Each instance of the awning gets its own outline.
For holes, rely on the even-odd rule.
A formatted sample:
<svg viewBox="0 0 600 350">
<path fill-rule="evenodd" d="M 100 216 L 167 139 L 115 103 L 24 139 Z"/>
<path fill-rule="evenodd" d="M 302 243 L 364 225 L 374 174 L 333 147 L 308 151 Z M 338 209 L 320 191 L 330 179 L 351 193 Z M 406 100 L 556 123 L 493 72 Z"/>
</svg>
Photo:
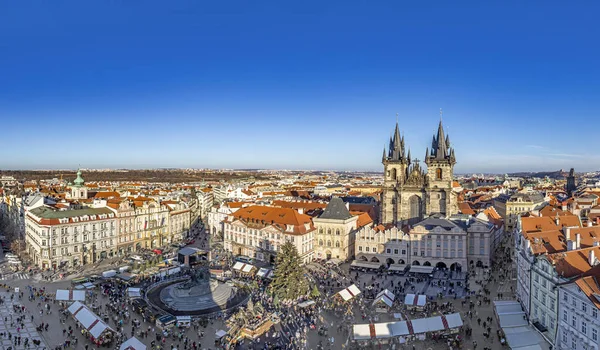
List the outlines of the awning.
<svg viewBox="0 0 600 350">
<path fill-rule="evenodd" d="M 240 270 L 244 267 L 244 263 L 240 262 L 236 262 L 233 267 L 234 270 Z"/>
<path fill-rule="evenodd" d="M 94 284 L 90 282 L 85 282 L 87 283 L 83 283 L 83 286 L 87 289 L 91 289 L 95 288 L 95 285 Z"/>
<path fill-rule="evenodd" d="M 122 350 L 145 350 L 147 349 L 146 345 L 141 342 L 141 341 L 134 337 L 133 337 L 122 343 L 119 349 Z"/>
<path fill-rule="evenodd" d="M 412 334 L 423 334 L 429 332 L 441 331 L 456 328 L 462 326 L 462 320 L 459 313 L 453 314 L 403 321 L 381 323 L 363 324 L 358 324 L 353 326 L 353 338 L 356 340 L 365 340 L 385 338 L 400 336 L 404 336 Z"/>
<path fill-rule="evenodd" d="M 432 266 L 425 266 L 411 265 L 410 270 L 410 272 L 417 273 L 430 274 L 434 271 L 434 267 Z"/>
<path fill-rule="evenodd" d="M 61 301 L 85 301 L 85 293 L 87 292 L 80 290 L 60 290 L 60 289 L 56 291 L 56 300 Z"/>
<path fill-rule="evenodd" d="M 361 292 L 355 284 L 354 284 L 349 287 L 344 289 L 337 293 L 345 301 L 347 301 L 353 298 L 361 293 Z"/>
<path fill-rule="evenodd" d="M 406 265 L 403 265 L 393 264 L 388 267 L 388 271 L 404 271 L 406 267 Z"/>
<path fill-rule="evenodd" d="M 99 338 L 104 332 L 108 330 L 113 332 L 115 331 L 111 328 L 104 322 L 93 312 L 85 305 L 78 301 L 76 301 L 67 309 L 77 321 L 95 338 Z"/>
<path fill-rule="evenodd" d="M 357 267 L 373 269 L 378 269 L 381 265 L 381 263 L 377 262 L 371 262 L 358 260 L 354 260 L 351 264 L 352 267 Z"/>
</svg>

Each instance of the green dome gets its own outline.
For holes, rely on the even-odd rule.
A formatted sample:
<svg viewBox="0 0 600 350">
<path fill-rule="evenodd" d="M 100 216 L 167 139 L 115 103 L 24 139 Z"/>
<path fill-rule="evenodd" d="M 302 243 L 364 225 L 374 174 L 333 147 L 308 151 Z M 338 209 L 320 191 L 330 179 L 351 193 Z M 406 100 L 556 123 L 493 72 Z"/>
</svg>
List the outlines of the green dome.
<svg viewBox="0 0 600 350">
<path fill-rule="evenodd" d="M 74 181 L 74 185 L 77 186 L 83 186 L 84 184 L 84 178 L 83 180 L 81 170 L 78 169 L 77 173 L 77 177 Z"/>
</svg>

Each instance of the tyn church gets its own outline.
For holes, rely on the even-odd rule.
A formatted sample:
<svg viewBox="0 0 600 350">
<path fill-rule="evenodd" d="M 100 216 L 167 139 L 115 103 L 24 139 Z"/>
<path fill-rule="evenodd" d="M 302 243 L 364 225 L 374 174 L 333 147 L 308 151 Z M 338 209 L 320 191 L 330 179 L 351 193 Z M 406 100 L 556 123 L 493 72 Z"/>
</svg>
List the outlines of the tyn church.
<svg viewBox="0 0 600 350">
<path fill-rule="evenodd" d="M 383 187 L 380 223 L 387 224 L 401 225 L 406 224 L 413 225 L 434 214 L 445 217 L 458 213 L 457 199 L 456 194 L 452 191 L 453 177 L 453 169 L 456 162 L 454 151 L 451 147 L 449 138 L 444 132 L 442 121 L 440 120 L 437 135 L 433 136 L 431 150 L 427 148 L 424 160 L 428 170 L 423 169 L 417 159 L 411 159 L 410 149 L 405 153 L 404 137 L 400 135 L 398 124 L 397 122 L 393 137 L 390 137 L 388 151 L 384 148 L 382 160 L 384 167 L 384 183 Z"/>
</svg>

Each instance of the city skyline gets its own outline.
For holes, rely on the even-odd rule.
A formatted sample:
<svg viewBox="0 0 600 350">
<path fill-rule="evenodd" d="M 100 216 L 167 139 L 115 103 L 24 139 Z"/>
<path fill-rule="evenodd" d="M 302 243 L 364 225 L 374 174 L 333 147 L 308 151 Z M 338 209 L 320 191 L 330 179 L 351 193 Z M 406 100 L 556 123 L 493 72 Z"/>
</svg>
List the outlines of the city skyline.
<svg viewBox="0 0 600 350">
<path fill-rule="evenodd" d="M 440 108 L 444 108 L 444 125 L 457 154 L 456 173 L 496 173 L 569 169 L 591 171 L 600 169 L 600 157 L 596 154 L 594 125 L 598 118 L 595 105 L 600 88 L 594 84 L 600 76 L 596 61 L 598 48 L 591 44 L 599 33 L 591 6 L 552 3 L 540 6 L 471 3 L 463 8 L 441 3 L 429 8 L 414 4 L 383 4 L 364 6 L 356 2 L 298 7 L 275 4 L 254 8 L 240 3 L 227 9 L 215 4 L 146 2 L 143 7 L 132 4 L 85 4 L 74 2 L 61 5 L 46 3 L 32 9 L 21 3 L 3 3 L 4 13 L 12 13 L 0 22 L 0 41 L 4 50 L 0 58 L 0 113 L 4 146 L 0 151 L 0 169 L 115 168 L 174 168 L 293 169 L 382 171 L 381 152 L 397 120 L 413 156 L 421 160 L 438 126 Z"/>
</svg>

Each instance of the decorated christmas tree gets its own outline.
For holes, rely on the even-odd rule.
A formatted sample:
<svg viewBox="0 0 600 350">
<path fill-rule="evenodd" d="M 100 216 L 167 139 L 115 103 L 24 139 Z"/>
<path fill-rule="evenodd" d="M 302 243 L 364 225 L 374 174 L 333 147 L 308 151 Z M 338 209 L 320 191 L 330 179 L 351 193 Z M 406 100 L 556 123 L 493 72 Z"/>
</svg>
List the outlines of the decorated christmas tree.
<svg viewBox="0 0 600 350">
<path fill-rule="evenodd" d="M 270 287 L 273 293 L 281 300 L 294 300 L 307 294 L 309 290 L 309 285 L 304 273 L 304 269 L 300 266 L 301 261 L 296 248 L 292 243 L 286 242 L 281 248 L 277 256 L 277 265 L 274 272 L 274 277 Z"/>
</svg>

